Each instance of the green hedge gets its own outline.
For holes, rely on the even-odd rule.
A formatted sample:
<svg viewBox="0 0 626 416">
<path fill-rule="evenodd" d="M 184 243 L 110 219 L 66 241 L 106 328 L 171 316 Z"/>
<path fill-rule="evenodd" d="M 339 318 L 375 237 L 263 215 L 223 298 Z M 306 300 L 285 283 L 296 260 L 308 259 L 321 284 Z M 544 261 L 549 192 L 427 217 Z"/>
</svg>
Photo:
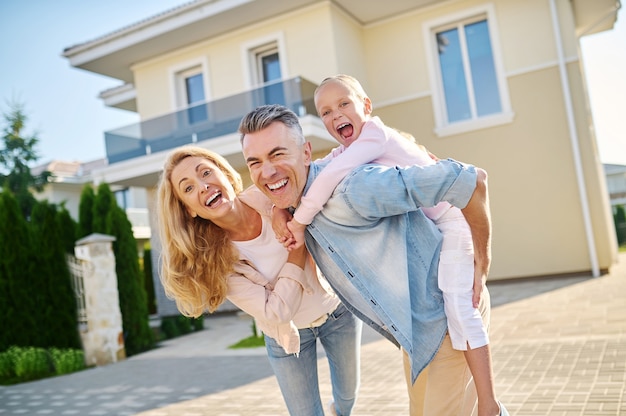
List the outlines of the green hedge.
<svg viewBox="0 0 626 416">
<path fill-rule="evenodd" d="M 75 349 L 71 349 L 28 347 L 22 347 L 12 346 L 7 350 L 0 353 L 0 385 L 14 384 L 79 371 L 85 369 L 84 354 L 82 350 Z"/>
</svg>

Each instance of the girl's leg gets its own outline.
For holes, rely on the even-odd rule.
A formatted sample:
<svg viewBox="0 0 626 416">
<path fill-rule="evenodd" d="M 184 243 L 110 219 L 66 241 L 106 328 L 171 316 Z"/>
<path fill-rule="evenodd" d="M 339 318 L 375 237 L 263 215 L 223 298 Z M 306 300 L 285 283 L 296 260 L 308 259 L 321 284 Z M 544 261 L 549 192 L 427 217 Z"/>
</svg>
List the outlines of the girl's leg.
<svg viewBox="0 0 626 416">
<path fill-rule="evenodd" d="M 473 377 L 477 392 L 478 398 L 478 416 L 496 416 L 500 415 L 500 409 L 496 398 L 490 350 L 489 344 L 473 349 L 468 348 L 465 352 L 465 357 Z"/>
<path fill-rule="evenodd" d="M 440 254 L 439 273 L 439 286 L 444 296 L 444 305 L 450 336 L 454 350 L 465 350 L 465 359 L 474 379 L 478 398 L 478 416 L 498 416 L 500 412 L 495 396 L 494 380 L 487 332 L 489 320 L 481 319 L 480 308 L 485 305 L 490 309 L 490 298 L 487 288 L 484 288 L 479 309 L 473 308 L 472 301 L 474 278 L 474 250 L 472 238 L 469 227 L 465 221 L 458 221 L 462 215 L 458 211 L 449 210 L 437 224 L 443 235 L 442 249 Z"/>
<path fill-rule="evenodd" d="M 362 329 L 362 322 L 346 309 L 341 303 L 335 311 L 322 326 L 316 329 L 327 356 L 329 363 L 335 411 L 338 416 L 349 416 L 356 401 L 358 391 L 360 374 L 360 345 Z"/>
<path fill-rule="evenodd" d="M 467 364 L 474 379 L 478 400 L 478 416 L 496 416 L 500 414 L 495 392 L 494 381 L 490 349 L 488 341 L 487 329 L 480 314 L 480 309 L 474 309 L 471 305 L 471 292 L 461 293 L 444 293 L 444 306 L 446 310 L 453 347 L 457 350 L 463 350 Z M 481 304 L 490 303 L 489 291 L 485 287 Z M 472 349 L 472 344 L 476 346 Z"/>
<path fill-rule="evenodd" d="M 319 390 L 317 366 L 316 338 L 311 330 L 300 330 L 301 348 L 299 355 L 291 354 L 286 354 L 282 347 L 272 338 L 265 336 L 266 347 L 269 361 L 273 369 L 289 412 L 291 416 L 324 416 Z"/>
</svg>

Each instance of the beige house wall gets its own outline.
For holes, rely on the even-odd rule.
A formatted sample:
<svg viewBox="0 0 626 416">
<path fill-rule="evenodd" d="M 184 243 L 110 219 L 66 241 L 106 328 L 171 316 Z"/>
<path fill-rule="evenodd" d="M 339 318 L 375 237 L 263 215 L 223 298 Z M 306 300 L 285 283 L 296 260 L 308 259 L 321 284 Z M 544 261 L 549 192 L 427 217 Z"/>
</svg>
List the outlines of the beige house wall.
<svg viewBox="0 0 626 416">
<path fill-rule="evenodd" d="M 445 2 L 363 27 L 342 10 L 329 2 L 309 7 L 196 44 L 154 60 L 138 63 L 133 67 L 139 112 L 143 120 L 176 110 L 172 84 L 172 72 L 190 62 L 203 62 L 206 67 L 208 97 L 215 99 L 245 91 L 251 87 L 245 56 L 246 47 L 264 39 L 278 39 L 284 49 L 284 78 L 300 76 L 317 83 L 327 76 L 340 72 L 354 75 L 360 80 L 373 101 L 374 113 L 390 125 L 410 133 L 439 157 L 450 157 L 483 167 L 489 172 L 493 227 L 493 263 L 490 280 L 567 273 L 588 272 L 592 268 L 577 177 L 572 140 L 559 67 L 558 52 L 549 2 L 544 0 L 499 0 L 492 2 L 468 0 Z M 447 136 L 437 136 L 431 81 L 429 75 L 424 25 L 446 16 L 453 17 L 461 10 L 481 9 L 486 3 L 494 9 L 495 52 L 500 58 L 514 118 L 508 123 Z M 573 18 L 568 0 L 558 0 L 557 4 L 575 123 L 575 135 L 579 149 L 596 253 L 600 269 L 608 269 L 616 259 L 615 238 L 602 171 L 594 139 L 589 127 L 591 121 L 580 66 Z M 246 184 L 250 184 L 246 170 L 242 172 Z"/>
<path fill-rule="evenodd" d="M 248 70 L 249 63 L 246 58 L 246 48 L 269 41 L 277 40 L 286 53 L 280 55 L 285 61 L 283 79 L 301 76 L 314 82 L 319 82 L 323 77 L 336 72 L 342 61 L 352 61 L 353 51 L 361 47 L 360 28 L 346 16 L 331 15 L 328 4 L 308 8 L 287 14 L 268 22 L 244 28 L 220 37 L 188 46 L 188 47 L 152 60 L 138 63 L 133 66 L 138 112 L 143 120 L 170 113 L 177 109 L 174 85 L 174 74 L 178 71 L 197 64 L 205 65 L 207 99 L 217 99 L 246 91 L 253 87 Z M 342 40 L 340 45 L 333 39 L 338 31 Z M 352 65 L 356 68 L 364 66 L 361 59 Z M 335 22 L 337 19 L 351 26 L 347 28 Z M 350 52 L 344 56 L 346 48 Z"/>
</svg>

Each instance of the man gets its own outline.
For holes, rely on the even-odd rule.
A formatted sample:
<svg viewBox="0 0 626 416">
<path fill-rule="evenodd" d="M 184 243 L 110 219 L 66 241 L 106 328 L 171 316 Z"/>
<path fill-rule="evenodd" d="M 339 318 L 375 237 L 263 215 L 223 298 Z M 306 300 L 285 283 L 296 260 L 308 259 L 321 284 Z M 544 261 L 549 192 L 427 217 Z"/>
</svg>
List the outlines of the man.
<svg viewBox="0 0 626 416">
<path fill-rule="evenodd" d="M 342 181 L 322 211 L 307 228 L 306 244 L 317 264 L 346 306 L 365 322 L 395 344 L 402 347 L 410 364 L 409 387 L 412 415 L 470 415 L 475 402 L 475 393 L 462 352 L 452 350 L 448 336 L 442 296 L 437 284 L 437 273 L 441 236 L 434 224 L 420 211 L 419 206 L 433 206 L 442 199 L 462 208 L 473 232 L 483 237 L 484 246 L 476 251 L 477 272 L 487 275 L 489 263 L 490 220 L 484 171 L 452 161 L 442 161 L 429 167 L 392 168 L 375 165 L 366 165 L 356 169 Z M 311 161 L 311 144 L 305 141 L 297 116 L 285 107 L 273 105 L 260 107 L 245 116 L 240 125 L 242 149 L 253 182 L 279 208 L 297 207 L 301 197 L 323 167 Z M 428 372 L 415 381 L 429 363 Z"/>
</svg>

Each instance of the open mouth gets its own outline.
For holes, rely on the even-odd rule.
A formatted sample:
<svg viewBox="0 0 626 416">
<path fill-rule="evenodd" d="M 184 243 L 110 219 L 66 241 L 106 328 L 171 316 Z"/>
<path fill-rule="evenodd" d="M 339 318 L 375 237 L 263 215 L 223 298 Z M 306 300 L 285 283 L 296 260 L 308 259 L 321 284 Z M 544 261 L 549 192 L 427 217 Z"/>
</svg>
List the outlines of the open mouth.
<svg viewBox="0 0 626 416">
<path fill-rule="evenodd" d="M 272 184 L 267 184 L 267 188 L 268 187 L 270 191 L 274 191 L 278 190 L 283 187 L 288 183 L 288 179 L 286 178 Z"/>
<path fill-rule="evenodd" d="M 349 123 L 345 123 L 338 126 L 337 129 L 338 134 L 345 139 L 346 138 L 351 137 L 354 131 L 354 130 L 353 126 Z"/>
<path fill-rule="evenodd" d="M 220 191 L 217 191 L 209 197 L 205 203 L 206 206 L 210 207 L 215 204 L 218 199 L 222 194 Z"/>
</svg>

